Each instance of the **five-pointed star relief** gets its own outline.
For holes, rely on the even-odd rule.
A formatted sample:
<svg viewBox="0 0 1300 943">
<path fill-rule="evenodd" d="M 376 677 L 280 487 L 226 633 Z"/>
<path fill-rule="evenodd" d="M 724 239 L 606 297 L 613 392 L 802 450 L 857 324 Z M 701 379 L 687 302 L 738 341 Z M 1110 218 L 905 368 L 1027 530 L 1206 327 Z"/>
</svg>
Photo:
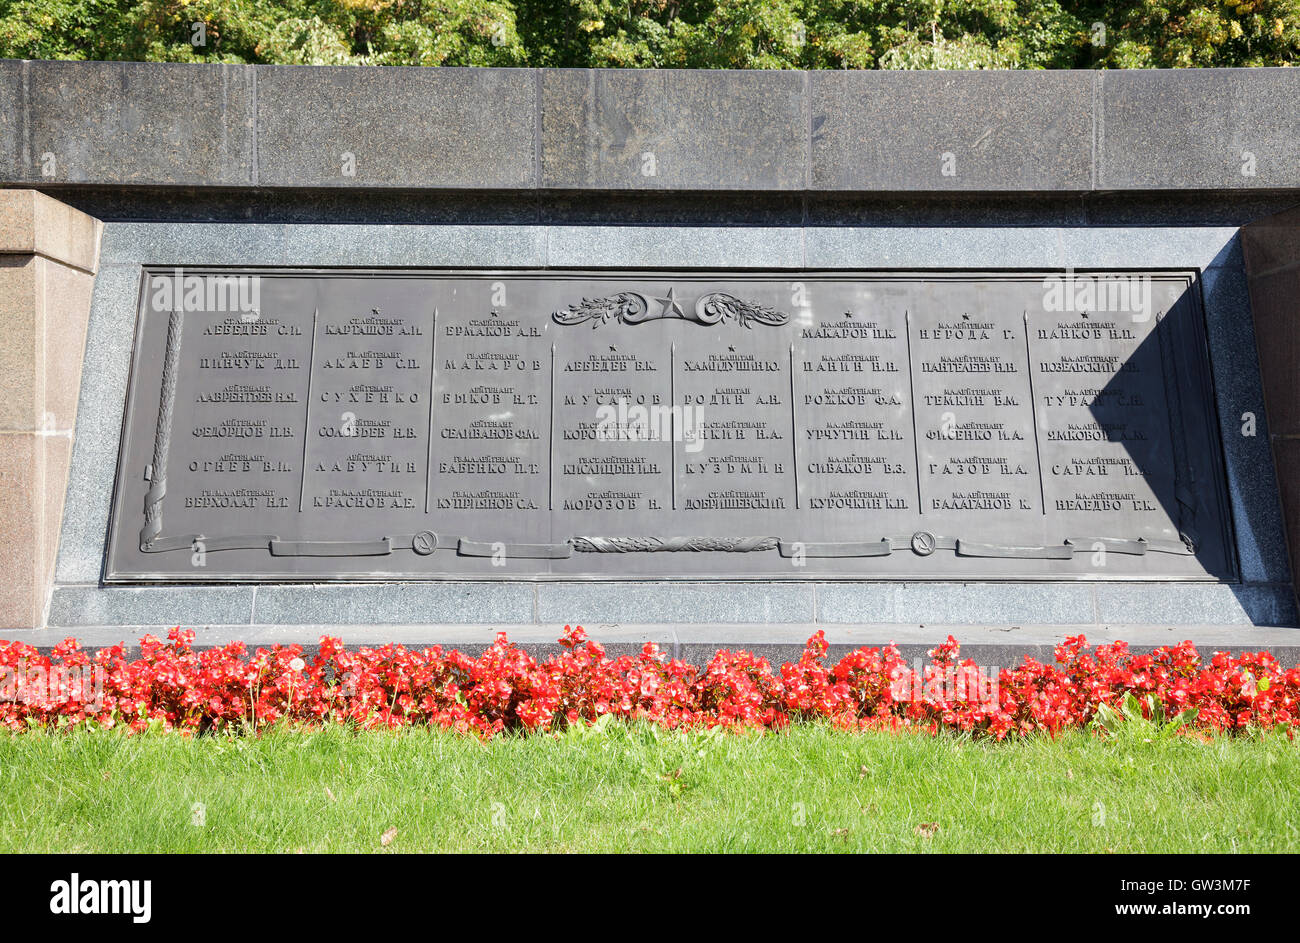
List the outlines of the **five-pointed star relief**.
<svg viewBox="0 0 1300 943">
<path fill-rule="evenodd" d="M 675 289 L 671 286 L 667 293 L 666 297 L 654 299 L 664 306 L 664 316 L 673 317 L 684 317 L 684 313 L 682 308 L 675 296 Z"/>
</svg>

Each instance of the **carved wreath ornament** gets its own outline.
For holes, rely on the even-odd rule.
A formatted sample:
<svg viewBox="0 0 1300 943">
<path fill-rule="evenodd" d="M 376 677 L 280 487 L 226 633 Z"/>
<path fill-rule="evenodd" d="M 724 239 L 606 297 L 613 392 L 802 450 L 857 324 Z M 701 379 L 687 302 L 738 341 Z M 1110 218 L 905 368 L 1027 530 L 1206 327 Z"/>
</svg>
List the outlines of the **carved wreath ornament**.
<svg viewBox="0 0 1300 943">
<path fill-rule="evenodd" d="M 670 318 L 687 320 L 702 324 L 735 323 L 749 330 L 755 323 L 777 327 L 789 322 L 788 314 L 760 304 L 744 300 L 726 292 L 713 291 L 699 297 L 693 306 L 684 307 L 676 296 L 674 288 L 670 288 L 663 298 L 652 298 L 636 291 L 625 291 L 609 296 L 582 301 L 552 315 L 556 322 L 563 325 L 574 325 L 590 321 L 593 328 L 612 321 L 627 324 L 638 324 L 646 321 Z"/>
</svg>

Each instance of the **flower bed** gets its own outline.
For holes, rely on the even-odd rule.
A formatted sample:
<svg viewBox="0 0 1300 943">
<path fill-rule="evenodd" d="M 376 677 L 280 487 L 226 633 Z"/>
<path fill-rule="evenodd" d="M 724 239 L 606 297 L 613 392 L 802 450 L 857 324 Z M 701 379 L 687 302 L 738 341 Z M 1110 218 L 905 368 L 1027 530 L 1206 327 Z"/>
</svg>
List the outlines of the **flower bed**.
<svg viewBox="0 0 1300 943">
<path fill-rule="evenodd" d="M 234 728 L 254 731 L 273 723 L 353 723 L 363 727 L 439 726 L 488 737 L 504 731 L 547 732 L 609 716 L 670 727 L 779 728 L 800 720 L 826 719 L 837 727 L 966 731 L 996 738 L 1109 724 L 1126 715 L 1191 730 L 1226 732 L 1281 727 L 1290 735 L 1300 717 L 1300 668 L 1284 669 L 1269 652 L 1201 656 L 1191 642 L 1134 655 L 1123 642 L 1089 648 L 1083 636 L 1070 637 L 1055 650 L 1055 665 L 1027 658 L 1021 666 L 991 673 L 960 657 L 953 637 L 929 652 L 929 664 L 909 665 L 895 647 L 861 648 L 828 666 L 823 632 L 810 638 L 800 659 L 773 669 L 767 660 L 744 651 L 719 651 L 703 669 L 668 657 L 650 643 L 636 656 L 612 658 L 579 627 L 565 627 L 562 655 L 539 662 L 502 635 L 478 658 L 436 647 L 415 651 L 396 644 L 347 650 L 337 638 L 323 637 L 317 655 L 306 661 L 299 646 L 258 649 L 250 656 L 242 642 L 195 652 L 193 631 L 172 629 L 166 642 L 147 635 L 134 661 L 118 645 L 89 653 L 69 638 L 46 656 L 22 642 L 0 643 L 0 724 L 12 730 L 82 726 L 175 729 L 192 732 Z"/>
</svg>

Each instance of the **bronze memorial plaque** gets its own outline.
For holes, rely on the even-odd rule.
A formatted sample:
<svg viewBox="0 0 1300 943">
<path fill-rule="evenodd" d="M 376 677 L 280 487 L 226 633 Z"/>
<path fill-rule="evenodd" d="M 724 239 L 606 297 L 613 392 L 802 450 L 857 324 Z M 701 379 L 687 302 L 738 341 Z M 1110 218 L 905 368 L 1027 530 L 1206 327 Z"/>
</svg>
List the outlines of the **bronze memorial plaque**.
<svg viewBox="0 0 1300 943">
<path fill-rule="evenodd" d="M 899 579 L 1236 579 L 1236 569 L 1197 277 L 1194 272 L 951 272 L 824 273 L 150 269 L 144 274 L 105 572 L 106 582 L 592 578 Z"/>
</svg>

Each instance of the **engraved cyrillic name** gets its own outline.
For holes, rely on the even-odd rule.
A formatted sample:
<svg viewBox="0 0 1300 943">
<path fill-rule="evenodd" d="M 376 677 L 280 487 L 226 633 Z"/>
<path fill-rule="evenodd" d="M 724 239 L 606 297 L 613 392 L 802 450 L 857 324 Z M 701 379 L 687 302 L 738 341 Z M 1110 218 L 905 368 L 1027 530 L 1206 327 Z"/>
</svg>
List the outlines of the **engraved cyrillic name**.
<svg viewBox="0 0 1300 943">
<path fill-rule="evenodd" d="M 988 305 L 952 307 L 933 302 L 908 311 L 922 509 L 925 515 L 973 514 L 972 520 L 997 515 L 1043 515 L 1023 315 L 990 299 Z"/>
<path fill-rule="evenodd" d="M 1167 539 L 1177 538 L 1177 528 L 1162 508 L 1174 505 L 1174 459 L 1159 340 L 1154 332 L 1158 322 L 1155 317 L 1135 318 L 1128 312 L 1039 313 L 1030 320 L 1030 347 L 1042 454 L 1044 491 L 1049 510 L 1077 523 L 1075 530 L 1081 533 L 1102 533 L 1136 525 L 1145 532 Z"/>
<path fill-rule="evenodd" d="M 429 513 L 444 512 L 456 519 L 475 520 L 482 514 L 546 512 L 549 500 L 550 410 L 550 351 L 540 343 L 544 333 L 535 318 L 526 317 L 509 306 L 492 304 L 491 291 L 469 292 L 439 308 L 435 323 L 437 372 L 430 446 L 431 462 Z"/>
<path fill-rule="evenodd" d="M 204 308 L 185 310 L 180 344 L 193 382 L 176 396 L 170 433 L 173 444 L 166 468 L 153 471 L 165 479 L 175 496 L 168 501 L 168 527 L 179 532 L 210 533 L 212 512 L 244 511 L 260 515 L 264 520 L 291 520 L 302 478 L 302 439 L 309 371 L 310 321 L 285 312 L 267 316 L 258 311 L 206 311 L 208 276 L 194 276 L 203 286 Z M 185 297 L 174 299 L 184 306 Z"/>
<path fill-rule="evenodd" d="M 576 350 L 567 337 L 556 336 L 553 397 L 556 459 L 550 470 L 553 508 L 559 512 L 582 513 L 659 511 L 671 507 L 673 487 L 673 435 L 676 427 L 670 410 L 671 385 L 670 374 L 671 344 L 661 337 L 645 337 L 632 344 L 619 336 L 620 343 L 598 345 L 596 350 Z"/>
<path fill-rule="evenodd" d="M 865 305 L 807 319 L 813 323 L 801 325 L 791 351 L 795 372 L 794 428 L 801 508 L 819 512 L 871 513 L 878 522 L 882 511 L 899 512 L 897 528 L 905 528 L 908 515 L 918 514 L 907 333 L 902 309 L 894 310 L 887 300 L 883 305 Z"/>
<path fill-rule="evenodd" d="M 306 476 L 301 501 L 302 509 L 345 512 L 414 511 L 422 506 L 425 488 L 431 357 L 428 315 L 417 311 L 373 308 L 356 314 L 317 313 L 314 317 L 313 366 L 310 409 L 305 452 Z"/>
<path fill-rule="evenodd" d="M 790 423 L 791 393 L 789 357 L 741 351 L 724 335 L 719 342 L 682 345 L 674 356 L 676 404 L 696 435 L 675 451 L 680 468 L 675 507 L 687 511 L 758 512 L 791 510 L 796 502 L 791 467 L 793 430 Z"/>
</svg>

